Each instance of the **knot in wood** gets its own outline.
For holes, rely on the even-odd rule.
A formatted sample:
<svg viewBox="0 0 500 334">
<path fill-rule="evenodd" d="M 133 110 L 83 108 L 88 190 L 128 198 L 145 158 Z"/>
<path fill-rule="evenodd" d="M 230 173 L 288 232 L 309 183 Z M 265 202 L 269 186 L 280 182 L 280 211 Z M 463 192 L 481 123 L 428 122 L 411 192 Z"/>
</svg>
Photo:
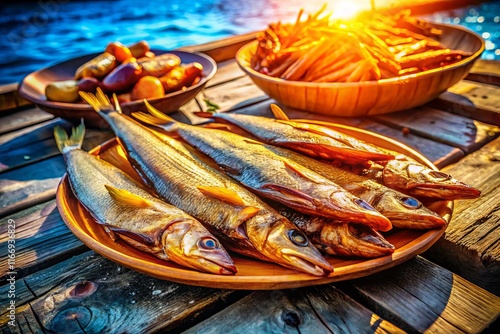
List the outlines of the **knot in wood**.
<svg viewBox="0 0 500 334">
<path fill-rule="evenodd" d="M 89 281 L 83 281 L 78 283 L 69 291 L 69 295 L 70 297 L 79 298 L 86 297 L 94 293 L 97 289 L 97 284 L 93 282 Z"/>
<path fill-rule="evenodd" d="M 284 323 L 289 326 L 291 327 L 295 327 L 295 328 L 299 326 L 301 322 L 300 316 L 294 311 L 284 311 L 281 317 Z"/>
<path fill-rule="evenodd" d="M 73 333 L 82 333 L 87 326 L 90 322 L 92 317 L 92 312 L 86 307 L 80 306 L 75 307 L 71 307 L 60 311 L 52 320 L 49 324 L 48 329 L 53 332 L 58 333 L 64 333 L 68 334 Z"/>
</svg>

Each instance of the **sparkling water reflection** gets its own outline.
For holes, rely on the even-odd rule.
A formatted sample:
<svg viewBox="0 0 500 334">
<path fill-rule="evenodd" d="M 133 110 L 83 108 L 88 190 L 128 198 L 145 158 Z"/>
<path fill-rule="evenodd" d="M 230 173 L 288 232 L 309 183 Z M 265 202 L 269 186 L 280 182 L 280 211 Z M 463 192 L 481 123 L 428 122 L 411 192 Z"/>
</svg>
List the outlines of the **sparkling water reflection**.
<svg viewBox="0 0 500 334">
<path fill-rule="evenodd" d="M 292 21 L 302 6 L 308 12 L 312 12 L 321 7 L 325 0 L 311 0 L 307 1 L 295 0 L 256 0 L 248 1 L 226 0 L 194 0 L 190 1 L 162 0 L 134 1 L 130 0 L 86 1 L 56 0 L 40 0 L 38 1 L 12 1 L 8 3 L 3 2 L 0 11 L 0 48 L 2 52 L 0 59 L 0 84 L 20 81 L 26 74 L 54 63 L 89 53 L 101 51 L 108 42 L 117 40 L 127 44 L 143 39 L 147 40 L 153 47 L 172 48 L 211 41 L 229 36 L 264 29 L 269 22 L 278 20 Z M 444 13 L 438 13 L 428 16 L 432 20 L 463 25 L 481 34 L 487 41 L 487 50 L 483 57 L 487 59 L 500 58 L 500 32 L 498 28 L 500 0 L 468 9 Z M 330 3 L 346 3 L 342 0 L 331 0 Z"/>
</svg>

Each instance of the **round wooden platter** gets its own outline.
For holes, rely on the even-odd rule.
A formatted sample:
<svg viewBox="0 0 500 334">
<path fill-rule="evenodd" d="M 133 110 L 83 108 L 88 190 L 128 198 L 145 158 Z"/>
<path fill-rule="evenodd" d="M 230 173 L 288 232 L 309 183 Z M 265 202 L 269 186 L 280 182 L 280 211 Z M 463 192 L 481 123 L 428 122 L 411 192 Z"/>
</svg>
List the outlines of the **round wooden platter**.
<svg viewBox="0 0 500 334">
<path fill-rule="evenodd" d="M 233 276 L 217 275 L 199 272 L 168 261 L 164 261 L 153 256 L 135 249 L 122 241 L 112 241 L 101 225 L 97 224 L 86 209 L 81 205 L 72 191 L 66 174 L 60 182 L 57 193 L 57 204 L 63 219 L 72 232 L 85 244 L 98 253 L 122 265 L 155 277 L 180 283 L 213 288 L 265 290 L 291 288 L 322 284 L 366 276 L 406 261 L 425 251 L 443 235 L 445 228 L 437 230 L 393 230 L 383 235 L 396 247 L 394 254 L 374 259 L 351 259 L 329 256 L 324 256 L 335 269 L 328 277 L 317 277 L 299 272 L 270 263 L 230 253 L 239 272 Z M 404 145 L 393 140 L 368 131 L 338 125 L 338 130 L 372 143 L 407 155 L 432 168 L 437 169 L 433 164 L 420 154 Z M 140 178 L 135 172 L 127 160 L 125 154 L 116 139 L 112 139 L 88 152 L 97 155 L 120 168 L 140 182 Z M 453 207 L 453 201 L 441 201 L 432 203 L 429 207 L 450 222 Z M 328 125 L 336 127 L 333 123 Z"/>
</svg>

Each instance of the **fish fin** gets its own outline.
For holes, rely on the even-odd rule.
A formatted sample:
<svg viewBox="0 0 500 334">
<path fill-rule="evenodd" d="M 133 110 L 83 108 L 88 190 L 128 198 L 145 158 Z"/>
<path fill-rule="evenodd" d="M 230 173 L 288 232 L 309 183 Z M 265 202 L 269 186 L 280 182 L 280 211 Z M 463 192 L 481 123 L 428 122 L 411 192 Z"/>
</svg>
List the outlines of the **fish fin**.
<svg viewBox="0 0 500 334">
<path fill-rule="evenodd" d="M 214 118 L 214 114 L 209 112 L 194 112 L 193 114 L 196 116 L 203 118 Z"/>
<path fill-rule="evenodd" d="M 80 124 L 76 127 L 72 128 L 72 132 L 69 138 L 66 132 L 63 128 L 58 126 L 54 127 L 54 135 L 57 146 L 60 152 L 63 153 L 70 150 L 76 149 L 80 149 L 82 145 L 84 139 L 85 133 L 85 127 L 82 119 Z"/>
<path fill-rule="evenodd" d="M 166 115 L 154 107 L 145 99 L 144 98 L 144 103 L 147 109 L 150 114 L 158 119 L 163 121 L 164 124 L 172 123 L 176 123 L 178 121 L 176 121 L 172 118 Z"/>
<path fill-rule="evenodd" d="M 144 245 L 149 246 L 153 246 L 154 242 L 152 238 L 146 235 L 138 233 L 125 229 L 109 225 L 108 228 L 114 233 L 120 235 L 120 237 L 139 249 L 148 252 L 152 251 L 148 248 L 144 248 Z"/>
<path fill-rule="evenodd" d="M 206 196 L 210 196 L 232 205 L 239 206 L 243 206 L 245 205 L 242 198 L 235 192 L 225 188 L 219 187 L 201 186 L 197 186 L 198 190 Z"/>
<path fill-rule="evenodd" d="M 155 126 L 161 126 L 165 124 L 165 122 L 164 121 L 153 116 L 152 115 L 141 112 L 134 112 L 130 115 L 134 118 L 144 123 Z"/>
<path fill-rule="evenodd" d="M 115 242 L 117 241 L 117 239 L 116 235 L 108 226 L 104 225 L 103 225 L 103 227 L 105 231 L 111 239 Z"/>
<path fill-rule="evenodd" d="M 307 207 L 311 207 L 311 205 L 314 201 L 312 197 L 300 191 L 293 189 L 277 184 L 266 184 L 262 186 L 262 189 L 267 189 L 281 193 L 280 199 L 296 203 L 303 205 Z"/>
<path fill-rule="evenodd" d="M 246 207 L 238 213 L 238 220 L 243 222 L 255 216 L 260 210 L 258 207 L 248 206 Z"/>
<path fill-rule="evenodd" d="M 220 123 L 210 123 L 202 125 L 204 126 L 202 127 L 206 128 L 213 129 L 226 130 L 231 131 L 230 126 L 231 125 Z"/>
<path fill-rule="evenodd" d="M 289 117 L 286 114 L 279 106 L 275 104 L 270 104 L 271 110 L 275 118 L 279 120 L 284 120 L 289 121 Z"/>
<path fill-rule="evenodd" d="M 130 192 L 126 190 L 113 187 L 109 185 L 104 185 L 108 191 L 111 197 L 116 201 L 122 204 L 139 208 L 145 208 L 152 207 L 153 203 L 146 199 Z"/>
<path fill-rule="evenodd" d="M 122 111 L 117 97 L 116 93 L 113 93 L 112 98 L 113 96 L 113 100 L 115 103 L 115 109 L 118 113 L 122 114 Z"/>
<path fill-rule="evenodd" d="M 243 138 L 245 139 L 241 139 L 245 142 L 251 144 L 263 145 L 263 143 L 256 140 L 251 139 L 247 138 Z"/>
</svg>

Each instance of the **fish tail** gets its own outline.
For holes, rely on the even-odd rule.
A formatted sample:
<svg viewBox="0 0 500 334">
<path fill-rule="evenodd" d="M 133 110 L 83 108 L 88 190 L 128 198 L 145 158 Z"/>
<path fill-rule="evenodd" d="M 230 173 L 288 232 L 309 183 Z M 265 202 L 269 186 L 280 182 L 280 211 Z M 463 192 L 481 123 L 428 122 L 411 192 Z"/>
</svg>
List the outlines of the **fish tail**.
<svg viewBox="0 0 500 334">
<path fill-rule="evenodd" d="M 89 93 L 87 92 L 79 91 L 79 94 L 83 100 L 90 104 L 95 111 L 101 114 L 106 114 L 110 112 L 114 112 L 115 111 L 121 114 L 122 112 L 116 94 L 113 93 L 113 98 L 115 105 L 113 106 L 107 95 L 103 92 L 101 88 L 97 88 L 96 94 Z"/>
<path fill-rule="evenodd" d="M 270 104 L 271 110 L 276 119 L 288 121 L 290 120 L 288 116 L 286 114 L 279 106 L 275 104 Z"/>
<path fill-rule="evenodd" d="M 85 127 L 82 119 L 80 124 L 76 127 L 72 128 L 72 132 L 69 138 L 66 132 L 62 127 L 58 126 L 54 127 L 54 135 L 57 146 L 59 150 L 63 154 L 71 150 L 80 149 L 82 145 L 84 139 L 85 133 Z"/>
<path fill-rule="evenodd" d="M 145 98 L 144 103 L 149 113 L 137 112 L 132 113 L 131 116 L 140 121 L 147 124 L 154 126 L 159 127 L 168 132 L 172 132 L 176 130 L 177 121 L 170 117 L 164 114 L 160 111 L 152 106 Z"/>
</svg>

